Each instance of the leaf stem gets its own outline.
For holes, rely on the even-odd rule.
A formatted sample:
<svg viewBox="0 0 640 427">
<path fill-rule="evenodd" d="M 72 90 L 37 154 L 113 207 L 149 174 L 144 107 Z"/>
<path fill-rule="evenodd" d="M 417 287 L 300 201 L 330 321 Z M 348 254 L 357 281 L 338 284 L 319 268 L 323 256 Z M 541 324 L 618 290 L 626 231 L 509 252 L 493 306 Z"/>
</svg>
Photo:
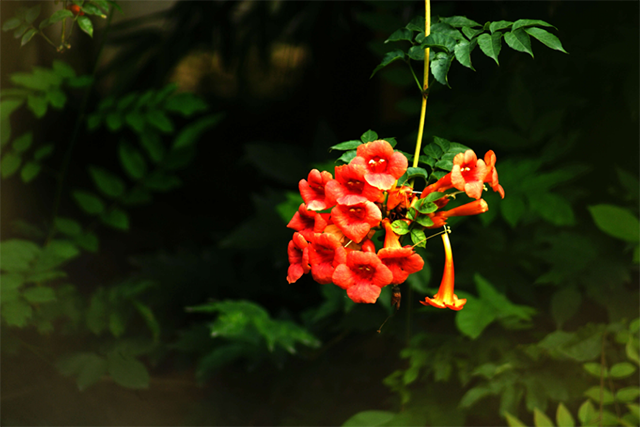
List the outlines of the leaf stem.
<svg viewBox="0 0 640 427">
<path fill-rule="evenodd" d="M 417 85 L 420 91 L 421 93 L 423 89 L 411 65 L 411 62 L 409 61 L 405 62 L 407 63 Z"/>
<path fill-rule="evenodd" d="M 418 165 L 422 141 L 426 111 L 429 86 L 429 58 L 430 48 L 425 48 L 424 67 L 424 74 L 422 92 L 422 102 L 420 119 L 415 152 L 413 162 L 413 167 L 417 167 Z M 430 36 L 430 0 L 425 0 L 425 37 Z"/>
<path fill-rule="evenodd" d="M 110 6 L 109 12 L 106 25 L 100 46 L 98 50 L 92 71 L 92 82 L 86 89 L 81 104 L 71 138 L 64 157 L 60 172 L 56 194 L 52 211 L 52 219 L 49 234 L 47 241 L 51 239 L 55 233 L 55 229 L 53 225 L 53 221 L 57 215 L 61 201 L 64 186 L 64 182 L 69 165 L 70 165 L 73 149 L 77 141 L 81 125 L 84 121 L 85 111 L 87 108 L 89 99 L 94 83 L 96 73 L 101 55 L 103 51 L 110 27 L 111 22 L 114 12 L 114 7 Z"/>
</svg>

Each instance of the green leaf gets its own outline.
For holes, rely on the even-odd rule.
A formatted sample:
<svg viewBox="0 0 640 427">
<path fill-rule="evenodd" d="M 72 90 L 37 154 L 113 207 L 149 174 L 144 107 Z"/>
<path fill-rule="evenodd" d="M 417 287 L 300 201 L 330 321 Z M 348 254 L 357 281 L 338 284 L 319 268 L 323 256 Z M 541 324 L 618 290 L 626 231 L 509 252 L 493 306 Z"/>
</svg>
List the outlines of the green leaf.
<svg viewBox="0 0 640 427">
<path fill-rule="evenodd" d="M 55 73 L 61 77 L 66 78 L 72 78 L 76 77 L 75 70 L 69 65 L 67 63 L 60 60 L 54 60 L 52 65 L 52 69 Z"/>
<path fill-rule="evenodd" d="M 47 98 L 40 96 L 29 95 L 27 98 L 27 104 L 28 108 L 32 111 L 37 118 L 41 118 L 46 114 L 47 108 Z"/>
<path fill-rule="evenodd" d="M 455 58 L 456 58 L 458 62 L 462 64 L 462 65 L 475 71 L 472 65 L 470 55 L 477 45 L 477 41 L 478 40 L 474 39 L 470 41 L 463 41 L 457 44 L 454 49 Z"/>
<path fill-rule="evenodd" d="M 102 18 L 106 18 L 106 16 L 97 6 L 90 4 L 83 4 L 82 9 L 83 12 L 90 15 L 98 16 Z"/>
<path fill-rule="evenodd" d="M 73 14 L 70 10 L 64 9 L 63 10 L 59 10 L 53 13 L 53 15 L 49 18 L 48 19 L 49 24 L 52 24 L 61 21 L 66 18 L 72 18 Z"/>
<path fill-rule="evenodd" d="M 202 134 L 207 130 L 218 124 L 224 116 L 223 112 L 206 116 L 186 126 L 177 136 L 173 144 L 173 150 L 176 150 L 187 147 L 191 147 L 195 145 Z"/>
<path fill-rule="evenodd" d="M 637 243 L 640 238 L 640 223 L 637 218 L 627 209 L 612 205 L 603 204 L 589 206 L 588 208 L 595 223 L 600 230 L 613 237 L 630 242 Z"/>
<path fill-rule="evenodd" d="M 207 104 L 199 97 L 191 93 L 179 93 L 168 98 L 165 102 L 164 106 L 167 111 L 179 112 L 184 116 L 190 116 L 195 113 L 203 111 L 208 108 Z"/>
<path fill-rule="evenodd" d="M 147 191 L 139 187 L 135 187 L 130 191 L 121 199 L 123 204 L 128 205 L 140 205 L 148 203 L 152 200 L 151 194 Z"/>
<path fill-rule="evenodd" d="M 38 286 L 27 289 L 23 292 L 23 296 L 28 302 L 33 303 L 44 303 L 56 300 L 55 291 L 51 288 L 42 286 Z"/>
<path fill-rule="evenodd" d="M 425 49 L 420 46 L 413 46 L 407 51 L 407 56 L 411 59 L 418 61 L 423 61 L 425 56 L 425 51 L 423 50 Z"/>
<path fill-rule="evenodd" d="M 32 28 L 27 31 L 26 31 L 22 37 L 21 42 L 21 47 L 27 44 L 33 37 L 39 31 L 34 28 Z"/>
<path fill-rule="evenodd" d="M 529 35 L 522 29 L 518 29 L 513 31 L 505 33 L 505 40 L 508 46 L 517 51 L 524 52 L 530 54 L 533 59 L 534 56 L 531 47 L 531 43 Z"/>
<path fill-rule="evenodd" d="M 61 217 L 57 216 L 53 221 L 53 225 L 57 231 L 72 237 L 76 236 L 82 233 L 82 226 L 76 221 L 72 219 L 68 218 Z"/>
<path fill-rule="evenodd" d="M 608 371 L 605 367 L 604 369 L 601 364 L 593 362 L 589 362 L 582 365 L 585 370 L 593 376 L 599 379 L 602 375 L 604 378 L 608 377 Z"/>
<path fill-rule="evenodd" d="M 425 18 L 422 16 L 416 16 L 404 27 L 412 31 L 424 31 L 425 29 Z"/>
<path fill-rule="evenodd" d="M 349 150 L 351 151 L 346 151 L 343 155 L 339 157 L 336 161 L 340 161 L 345 163 L 347 164 L 357 156 L 357 151 L 355 150 Z"/>
<path fill-rule="evenodd" d="M 149 157 L 153 162 L 158 163 L 164 158 L 165 148 L 162 142 L 161 136 L 154 132 L 148 131 L 140 134 L 140 143 L 147 153 Z"/>
<path fill-rule="evenodd" d="M 11 136 L 11 126 L 10 121 L 7 117 L 7 119 L 1 119 L 0 122 L 0 147 L 4 147 L 10 140 Z M 0 109 L 2 108 L 0 103 Z"/>
<path fill-rule="evenodd" d="M 504 416 L 506 417 L 507 423 L 509 427 L 526 427 L 526 424 L 522 423 L 519 419 L 507 412 L 505 412 Z"/>
<path fill-rule="evenodd" d="M 99 246 L 99 242 L 97 236 L 93 233 L 90 232 L 88 233 L 76 236 L 74 240 L 76 244 L 87 251 L 94 253 L 98 251 Z"/>
<path fill-rule="evenodd" d="M 78 256 L 80 253 L 76 245 L 69 241 L 65 240 L 52 240 L 44 247 L 34 267 L 34 270 L 41 272 L 54 268 Z"/>
<path fill-rule="evenodd" d="M 462 31 L 466 37 L 470 40 L 479 34 L 483 32 L 483 28 L 477 29 L 476 29 L 470 27 L 466 27 L 466 26 L 462 28 Z"/>
<path fill-rule="evenodd" d="M 123 335 L 126 329 L 126 320 L 124 316 L 120 312 L 116 311 L 112 311 L 109 315 L 109 329 L 113 336 L 117 338 Z"/>
<path fill-rule="evenodd" d="M 525 214 L 526 208 L 523 200 L 516 196 L 511 196 L 504 199 L 500 204 L 500 209 L 503 217 L 509 225 L 514 229 L 518 223 L 523 215 Z"/>
<path fill-rule="evenodd" d="M 169 191 L 178 187 L 181 186 L 182 183 L 178 177 L 174 175 L 166 175 L 160 172 L 155 172 L 149 175 L 144 181 L 144 186 L 149 189 L 160 192 Z"/>
<path fill-rule="evenodd" d="M 58 109 L 63 108 L 66 102 L 67 98 L 65 94 L 61 90 L 57 89 L 52 89 L 46 93 L 46 100 L 51 104 L 53 108 Z"/>
<path fill-rule="evenodd" d="M 385 411 L 373 410 L 368 411 L 363 411 L 356 414 L 344 422 L 343 427 L 369 426 L 381 426 L 388 425 L 387 423 L 392 420 L 395 415 L 393 412 Z"/>
<path fill-rule="evenodd" d="M 616 378 L 625 378 L 629 376 L 635 372 L 636 368 L 631 363 L 627 362 L 620 362 L 622 363 L 617 363 L 613 365 L 610 369 L 609 373 L 611 377 Z"/>
<path fill-rule="evenodd" d="M 412 229 L 410 233 L 411 239 L 413 243 L 416 247 L 426 247 L 426 236 L 423 230 L 414 228 L 415 229 Z"/>
<path fill-rule="evenodd" d="M 399 41 L 403 40 L 410 41 L 413 39 L 413 32 L 410 30 L 405 28 L 401 28 L 392 33 L 387 39 L 384 43 Z"/>
<path fill-rule="evenodd" d="M 94 166 L 89 166 L 88 169 L 91 176 L 97 188 L 105 195 L 112 198 L 118 198 L 124 193 L 125 185 L 121 178 L 102 168 Z"/>
<path fill-rule="evenodd" d="M 563 323 L 573 317 L 577 312 L 581 304 L 582 294 L 573 287 L 564 287 L 554 293 L 551 299 L 551 313 L 558 326 L 561 327 Z"/>
<path fill-rule="evenodd" d="M 30 25 L 26 23 L 22 23 L 14 32 L 13 35 L 15 39 L 19 38 L 31 27 Z"/>
<path fill-rule="evenodd" d="M 23 167 L 21 171 L 21 178 L 24 183 L 28 183 L 35 179 L 39 173 L 41 169 L 41 165 L 38 163 L 32 161 L 28 161 Z"/>
<path fill-rule="evenodd" d="M 564 198 L 554 193 L 530 193 L 527 195 L 531 210 L 538 213 L 542 218 L 554 225 L 559 226 L 575 225 L 575 218 L 570 203 Z"/>
<path fill-rule="evenodd" d="M 428 175 L 427 171 L 423 168 L 417 167 L 408 167 L 406 172 L 407 178 L 408 179 L 410 179 L 418 177 L 422 178 L 426 181 L 428 181 Z"/>
<path fill-rule="evenodd" d="M 48 157 L 53 153 L 54 149 L 54 145 L 52 144 L 46 144 L 41 147 L 35 151 L 34 156 L 34 160 L 39 161 L 44 159 Z"/>
<path fill-rule="evenodd" d="M 442 33 L 432 33 L 422 41 L 420 46 L 422 49 L 431 48 L 435 50 L 439 50 L 445 53 L 449 53 L 453 51 L 456 44 L 456 39 L 450 35 Z"/>
<path fill-rule="evenodd" d="M 5 120 L 9 117 L 11 113 L 21 106 L 25 101 L 21 99 L 19 100 L 15 100 L 2 100 L 0 103 L 0 119 Z"/>
<path fill-rule="evenodd" d="M 473 299 L 472 301 L 468 301 L 463 310 L 460 310 L 456 315 L 455 322 L 459 331 L 473 339 L 478 338 L 484 329 L 496 319 L 496 314 L 494 308 L 481 300 Z"/>
<path fill-rule="evenodd" d="M 626 387 L 618 390 L 615 396 L 615 399 L 620 402 L 628 402 L 637 401 L 640 394 L 640 389 L 636 385 L 631 387 Z"/>
<path fill-rule="evenodd" d="M 556 414 L 556 422 L 559 427 L 574 427 L 575 423 L 574 419 L 570 412 L 562 402 L 558 406 Z"/>
<path fill-rule="evenodd" d="M 22 160 L 21 156 L 18 154 L 13 152 L 9 152 L 2 157 L 0 164 L 1 173 L 2 178 L 6 178 L 14 174 L 19 168 L 21 164 Z"/>
<path fill-rule="evenodd" d="M 380 70 L 396 60 L 404 60 L 405 56 L 404 51 L 400 50 L 394 50 L 386 53 L 382 61 L 373 71 L 370 77 L 371 78 Z"/>
<path fill-rule="evenodd" d="M 111 111 L 113 112 L 108 113 L 105 120 L 108 127 L 112 132 L 114 132 L 118 130 L 122 127 L 123 123 L 123 121 L 122 117 L 119 112 L 115 111 Z"/>
<path fill-rule="evenodd" d="M 125 115 L 125 120 L 133 130 L 142 135 L 145 127 L 145 120 L 142 114 L 137 110 L 133 110 Z"/>
<path fill-rule="evenodd" d="M 432 219 L 430 217 L 426 216 L 419 216 L 416 221 L 418 224 L 424 227 L 430 227 L 434 225 L 434 223 Z"/>
<path fill-rule="evenodd" d="M 343 142 L 330 147 L 328 151 L 336 150 L 345 151 L 355 149 L 359 146 L 363 144 L 362 141 L 358 140 L 351 140 L 349 141 Z"/>
<path fill-rule="evenodd" d="M 490 33 L 493 34 L 497 31 L 503 30 L 509 28 L 513 23 L 512 21 L 500 20 L 502 21 L 498 21 L 492 22 L 489 26 Z"/>
<path fill-rule="evenodd" d="M 443 85 L 450 87 L 448 80 L 448 73 L 455 54 L 448 54 L 443 52 L 439 52 L 432 56 L 431 65 L 431 73 L 438 82 Z"/>
<path fill-rule="evenodd" d="M 7 272 L 18 272 L 28 270 L 31 262 L 35 260 L 40 253 L 40 247 L 34 243 L 26 240 L 16 239 L 1 241 L 0 244 L 0 267 Z"/>
<path fill-rule="evenodd" d="M 100 217 L 103 223 L 117 229 L 125 231 L 129 229 L 129 221 L 128 217 L 126 213 L 120 209 L 114 208 L 107 212 L 102 213 Z"/>
<path fill-rule="evenodd" d="M 364 143 L 372 142 L 373 141 L 378 140 L 378 134 L 370 129 L 361 136 L 361 141 Z"/>
<path fill-rule="evenodd" d="M 72 195 L 80 207 L 87 213 L 91 215 L 97 215 L 103 212 L 105 208 L 103 201 L 97 196 L 93 193 L 81 190 L 76 190 L 72 192 Z"/>
<path fill-rule="evenodd" d="M 567 53 L 564 49 L 559 39 L 554 35 L 542 29 L 534 27 L 528 27 L 524 29 L 528 34 L 535 38 L 548 47 L 552 49 Z"/>
<path fill-rule="evenodd" d="M 114 381 L 115 382 L 123 387 L 137 389 L 148 388 L 150 377 L 146 367 L 140 362 L 132 357 L 123 355 L 117 352 L 110 352 L 107 356 L 107 361 L 108 365 L 107 369 L 109 374 Z"/>
<path fill-rule="evenodd" d="M 14 17 L 15 18 L 11 18 L 6 21 L 5 22 L 2 27 L 2 31 L 6 32 L 16 28 L 20 25 L 22 21 L 18 18 Z"/>
<path fill-rule="evenodd" d="M 166 114 L 159 110 L 154 109 L 147 112 L 146 116 L 147 122 L 161 131 L 165 133 L 169 133 L 173 132 L 174 128 L 173 124 Z"/>
<path fill-rule="evenodd" d="M 555 28 L 557 28 L 552 25 L 547 23 L 547 22 L 539 20 L 521 19 L 516 21 L 513 25 L 512 30 L 513 31 L 519 28 L 533 26 L 543 26 Z"/>
<path fill-rule="evenodd" d="M 122 141 L 119 146 L 119 153 L 120 161 L 124 169 L 130 177 L 136 180 L 143 178 L 146 173 L 146 163 L 141 153 L 135 148 L 125 141 Z"/>
<path fill-rule="evenodd" d="M 3 303 L 7 302 L 6 296 L 5 292 L 10 291 L 14 291 L 18 289 L 25 281 L 24 277 L 18 273 L 4 273 L 0 275 L 0 289 L 2 292 L 2 297 L 0 300 Z M 18 296 L 17 292 L 15 295 Z"/>
<path fill-rule="evenodd" d="M 99 381 L 106 372 L 107 366 L 106 360 L 102 357 L 94 353 L 84 352 L 74 353 L 64 358 L 60 359 L 56 365 L 61 374 L 65 376 L 77 375 L 76 381 L 80 391 L 84 390 L 91 385 Z"/>
<path fill-rule="evenodd" d="M 84 88 L 88 87 L 92 84 L 94 80 L 92 76 L 88 75 L 83 75 L 85 76 L 79 76 L 75 78 L 71 78 L 67 80 L 67 83 L 70 87 L 75 88 Z"/>
<path fill-rule="evenodd" d="M 86 315 L 86 324 L 89 330 L 96 335 L 100 335 L 107 327 L 107 317 L 106 319 L 107 306 L 105 302 L 105 293 L 103 288 L 98 288 L 91 298 L 89 306 Z"/>
<path fill-rule="evenodd" d="M 535 427 L 555 427 L 552 421 L 541 411 L 537 408 L 534 408 L 534 423 Z"/>
<path fill-rule="evenodd" d="M 454 16 L 450 17 L 439 18 L 440 22 L 445 23 L 453 27 L 459 28 L 466 27 L 477 27 L 481 26 L 480 24 L 463 16 Z"/>
<path fill-rule="evenodd" d="M 64 271 L 45 271 L 38 273 L 30 274 L 28 278 L 28 282 L 38 283 L 42 283 L 50 281 L 67 276 Z"/>
<path fill-rule="evenodd" d="M 426 198 L 421 198 L 423 199 L 419 199 L 415 206 L 414 206 L 416 210 L 422 214 L 426 214 L 435 212 L 438 208 L 436 204 L 432 202 L 427 200 Z"/>
<path fill-rule="evenodd" d="M 441 198 L 445 196 L 445 193 L 439 192 L 433 192 L 424 197 L 424 199 L 428 202 L 432 202 Z"/>
<path fill-rule="evenodd" d="M 91 37 L 93 37 L 93 26 L 91 20 L 86 16 L 78 16 L 77 21 L 78 25 L 82 31 L 86 33 Z"/>
<path fill-rule="evenodd" d="M 399 220 L 395 220 L 391 225 L 391 227 L 394 232 L 395 233 L 399 235 L 404 235 L 408 233 L 409 231 L 409 226 L 405 221 Z"/>
<path fill-rule="evenodd" d="M 481 34 L 478 38 L 478 44 L 483 53 L 489 57 L 495 60 L 496 64 L 499 65 L 498 56 L 501 50 L 501 41 L 502 33 L 495 33 L 491 35 L 485 34 Z"/>
<path fill-rule="evenodd" d="M 21 300 L 17 300 L 13 301 L 9 301 L 2 304 L 1 314 L 5 321 L 10 326 L 23 327 L 27 325 L 27 322 L 32 315 L 33 311 L 31 307 L 28 304 Z"/>
<path fill-rule="evenodd" d="M 41 10 L 41 5 L 38 5 L 28 8 L 25 14 L 25 21 L 31 25 L 40 14 Z"/>
<path fill-rule="evenodd" d="M 132 300 L 132 302 L 139 313 L 143 318 L 149 329 L 152 333 L 154 341 L 158 340 L 160 336 L 160 326 L 153 312 L 150 307 L 137 301 L 138 300 Z"/>
<path fill-rule="evenodd" d="M 580 407 L 578 411 L 578 418 L 583 426 L 593 425 L 593 424 L 598 416 L 598 414 L 590 400 L 587 399 Z"/>
<path fill-rule="evenodd" d="M 585 396 L 590 398 L 597 402 L 601 400 L 604 405 L 610 404 L 614 402 L 614 397 L 610 390 L 606 388 L 602 388 L 602 389 L 598 386 L 593 386 L 584 392 Z M 602 393 L 602 399 L 600 398 Z"/>
</svg>

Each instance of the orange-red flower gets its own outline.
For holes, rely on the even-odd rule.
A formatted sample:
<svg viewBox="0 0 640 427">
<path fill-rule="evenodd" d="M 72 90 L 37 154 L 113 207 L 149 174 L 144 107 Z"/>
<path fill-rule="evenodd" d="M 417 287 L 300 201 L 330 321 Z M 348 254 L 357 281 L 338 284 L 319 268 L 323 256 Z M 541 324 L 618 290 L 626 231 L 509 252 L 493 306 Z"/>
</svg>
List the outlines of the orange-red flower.
<svg viewBox="0 0 640 427">
<path fill-rule="evenodd" d="M 349 206 L 337 204 L 331 211 L 331 219 L 336 226 L 343 232 L 345 236 L 357 243 L 359 243 L 369 232 L 372 227 L 377 226 L 382 218 L 381 210 L 373 203 L 369 201 Z"/>
<path fill-rule="evenodd" d="M 505 195 L 503 187 L 499 184 L 498 175 L 495 165 L 497 159 L 495 153 L 491 150 L 485 154 L 484 161 L 487 167 L 487 171 L 483 181 L 490 184 L 493 191 L 499 192 L 499 193 L 503 199 Z"/>
<path fill-rule="evenodd" d="M 357 151 L 357 155 L 350 163 L 363 166 L 366 168 L 365 179 L 369 184 L 381 190 L 388 190 L 394 185 L 396 180 L 406 172 L 408 165 L 407 159 L 403 154 L 393 151 L 393 147 L 385 140 L 377 140 L 358 146 Z"/>
<path fill-rule="evenodd" d="M 326 186 L 326 192 L 328 196 L 339 204 L 346 205 L 352 205 L 369 201 L 375 202 L 382 195 L 382 191 L 372 186 L 365 181 L 365 168 L 358 165 L 351 164 L 336 167 L 335 172 L 336 178 L 328 182 Z"/>
<path fill-rule="evenodd" d="M 327 209 L 333 206 L 336 202 L 328 198 L 325 192 L 325 186 L 332 178 L 331 173 L 324 171 L 321 172 L 316 169 L 312 169 L 309 173 L 307 180 L 302 179 L 299 183 L 299 187 L 300 193 L 306 205 L 307 209 L 317 211 Z"/>
<path fill-rule="evenodd" d="M 437 294 L 432 298 L 426 297 L 424 301 L 420 301 L 421 304 L 426 305 L 430 305 L 439 308 L 449 308 L 457 311 L 462 309 L 467 300 L 465 299 L 458 299 L 457 295 L 454 294 L 454 267 L 451 246 L 448 233 L 443 233 L 442 238 L 445 249 L 445 263 L 443 277 Z"/>
<path fill-rule="evenodd" d="M 457 207 L 446 211 L 438 211 L 432 214 L 429 214 L 434 224 L 427 228 L 439 228 L 446 224 L 446 220 L 451 217 L 477 215 L 488 211 L 488 205 L 482 198 L 477 200 L 473 201 Z"/>
<path fill-rule="evenodd" d="M 338 265 L 335 270 L 332 277 L 333 283 L 342 288 L 347 290 L 347 294 L 355 303 L 374 303 L 380 294 L 381 288 L 390 284 L 393 279 L 393 274 L 389 268 L 383 264 L 375 253 L 369 252 L 352 251 L 347 254 L 346 263 Z"/>
<path fill-rule="evenodd" d="M 307 241 L 311 241 L 314 232 L 322 232 L 328 224 L 329 214 L 321 214 L 307 209 L 305 204 L 303 202 L 287 226 L 287 227 L 295 230 L 301 233 Z"/>
<path fill-rule="evenodd" d="M 384 219 L 383 223 L 385 230 L 385 238 L 384 247 L 378 251 L 378 256 L 384 264 L 391 270 L 393 277 L 391 284 L 400 284 L 407 280 L 409 275 L 421 270 L 424 266 L 424 262 L 420 255 L 414 252 L 413 248 L 410 246 L 401 247 L 399 240 L 399 236 L 393 232 L 389 219 Z"/>
<path fill-rule="evenodd" d="M 332 283 L 332 276 L 337 265 L 346 263 L 346 251 L 342 246 L 337 238 L 331 234 L 321 233 L 315 233 L 309 246 L 309 261 L 312 275 L 315 281 L 321 284 L 327 284 Z"/>
<path fill-rule="evenodd" d="M 400 206 L 408 209 L 415 197 L 413 193 L 413 188 L 408 186 L 403 186 L 401 187 L 394 187 L 388 191 L 387 204 L 387 210 L 392 210 L 398 206 Z"/>
<path fill-rule="evenodd" d="M 300 233 L 296 232 L 293 236 L 293 239 L 289 242 L 288 249 L 288 257 L 290 264 L 288 271 L 287 280 L 290 284 L 296 282 L 302 275 L 310 272 L 309 259 L 308 243 Z"/>
<path fill-rule="evenodd" d="M 451 171 L 451 184 L 457 189 L 464 192 L 471 198 L 479 199 L 482 195 L 484 178 L 487 174 L 487 167 L 484 161 L 478 158 L 473 150 L 467 150 L 463 153 L 458 153 L 453 160 L 453 167 Z"/>
</svg>

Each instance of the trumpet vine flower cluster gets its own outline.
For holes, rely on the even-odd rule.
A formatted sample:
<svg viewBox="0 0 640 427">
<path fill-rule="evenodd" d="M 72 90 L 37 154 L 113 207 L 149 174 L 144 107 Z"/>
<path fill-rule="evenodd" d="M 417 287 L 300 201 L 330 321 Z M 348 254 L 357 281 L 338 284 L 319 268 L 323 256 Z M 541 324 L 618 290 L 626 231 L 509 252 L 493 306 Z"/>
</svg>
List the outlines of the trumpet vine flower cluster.
<svg viewBox="0 0 640 427">
<path fill-rule="evenodd" d="M 304 201 L 287 226 L 295 231 L 288 247 L 289 265 L 287 279 L 289 283 L 295 283 L 303 274 L 310 273 L 315 281 L 321 284 L 334 284 L 346 290 L 347 296 L 356 303 L 375 303 L 384 286 L 393 285 L 392 303 L 398 308 L 400 303 L 399 285 L 411 274 L 420 271 L 424 265 L 423 259 L 415 250 L 416 246 L 425 246 L 426 239 L 425 230 L 445 227 L 442 237 L 445 249 L 445 264 L 443 277 L 438 293 L 432 298 L 426 297 L 422 304 L 457 310 L 462 309 L 466 300 L 457 298 L 454 292 L 454 276 L 452 252 L 448 234 L 447 219 L 456 216 L 476 215 L 488 211 L 488 205 L 481 197 L 485 183 L 504 198 L 504 191 L 498 180 L 495 154 L 491 150 L 480 160 L 471 149 L 455 155 L 451 171 L 421 191 L 414 191 L 412 185 L 398 185 L 398 181 L 408 170 L 407 156 L 395 150 L 388 141 L 380 139 L 358 145 L 356 155 L 348 164 L 335 167 L 334 175 L 327 171 L 311 170 L 307 178 L 300 181 L 299 190 Z M 446 205 L 461 192 L 476 200 L 452 209 L 445 210 Z M 376 250 L 374 235 L 384 233 L 383 246 Z M 400 242 L 409 237 L 414 245 L 404 245 Z"/>
</svg>

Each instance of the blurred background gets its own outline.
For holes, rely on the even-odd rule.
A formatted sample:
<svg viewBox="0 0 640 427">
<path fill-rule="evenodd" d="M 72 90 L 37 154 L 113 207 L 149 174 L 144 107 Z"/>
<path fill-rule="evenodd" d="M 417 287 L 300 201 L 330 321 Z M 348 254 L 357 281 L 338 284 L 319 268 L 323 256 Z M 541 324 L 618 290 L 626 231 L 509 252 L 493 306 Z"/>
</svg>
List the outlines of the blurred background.
<svg viewBox="0 0 640 427">
<path fill-rule="evenodd" d="M 3 140 L 1 212 L 2 254 L 2 425 L 343 425 L 461 425 L 504 425 L 507 411 L 530 425 L 534 408 L 554 417 L 561 401 L 577 419 L 586 399 L 598 409 L 600 378 L 584 365 L 622 365 L 624 373 L 608 379 L 610 426 L 633 421 L 637 387 L 638 249 L 638 53 L 638 2 L 432 2 L 432 16 L 465 16 L 478 22 L 537 18 L 552 24 L 568 55 L 533 42 L 534 57 L 503 47 L 499 65 L 476 50 L 471 56 L 476 72 L 454 63 L 449 74 L 450 89 L 434 83 L 430 93 L 424 140 L 429 143 L 434 135 L 468 145 L 480 155 L 494 149 L 505 200 L 488 193 L 489 213 L 451 222 L 458 295 L 470 298 L 461 313 L 420 306 L 418 301 L 435 292 L 442 274 L 443 250 L 436 241 L 424 249 L 425 269 L 403 286 L 402 308 L 376 333 L 391 311 L 387 292 L 375 305 L 353 305 L 337 286 L 316 284 L 308 275 L 291 285 L 287 283 L 287 245 L 293 232 L 285 226 L 300 203 L 296 185 L 314 168 L 332 171 L 338 155 L 327 148 L 374 130 L 382 137 L 396 137 L 400 151 L 414 152 L 421 99 L 407 66 L 397 62 L 370 78 L 371 72 L 395 43 L 383 43 L 391 33 L 425 11 L 423 2 L 165 1 L 122 1 L 112 14 L 92 15 L 93 38 L 76 26 L 63 53 L 37 35 L 25 45 L 9 31 L 2 33 L 2 111 Z M 37 23 L 62 9 L 62 2 L 1 2 L 3 24 L 23 7 L 42 6 Z M 13 108 L 11 88 L 32 90 L 25 103 Z M 617 231 L 598 219 L 603 215 L 630 226 Z M 59 22 L 44 29 L 52 40 L 61 39 Z M 10 154 L 22 161 L 13 174 L 8 172 Z M 39 166 L 34 179 L 24 170 L 30 161 Z M 362 411 L 381 411 L 360 420 L 351 418 Z M 14 142 L 29 133 L 27 149 Z M 50 103 L 38 111 L 38 95 Z"/>
</svg>

